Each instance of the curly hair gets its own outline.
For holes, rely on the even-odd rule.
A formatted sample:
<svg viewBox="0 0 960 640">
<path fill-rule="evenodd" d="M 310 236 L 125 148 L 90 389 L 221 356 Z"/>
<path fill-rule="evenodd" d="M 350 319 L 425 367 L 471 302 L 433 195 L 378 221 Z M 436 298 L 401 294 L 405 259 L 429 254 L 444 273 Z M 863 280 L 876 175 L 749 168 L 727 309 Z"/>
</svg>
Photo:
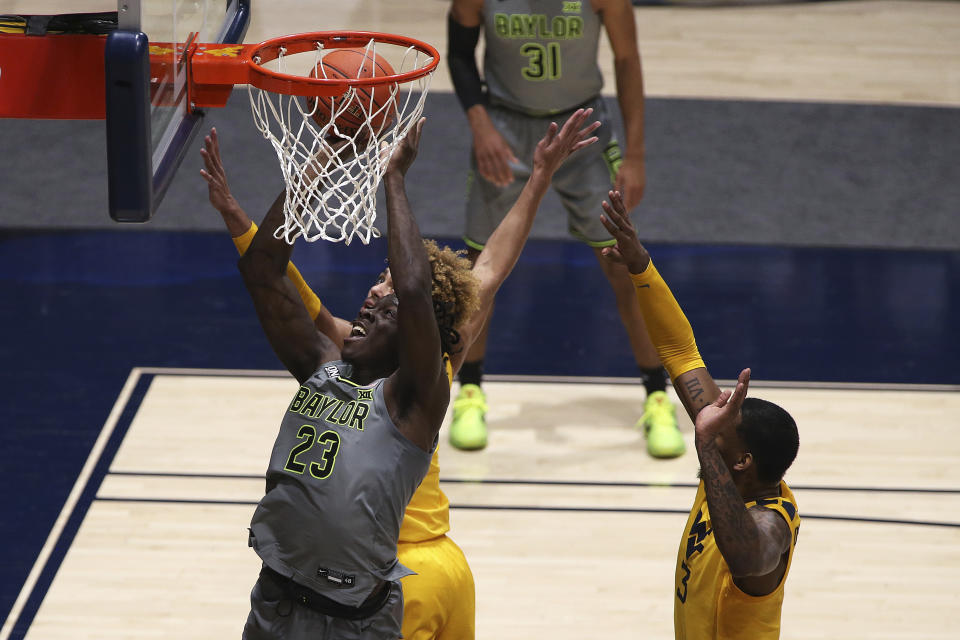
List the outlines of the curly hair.
<svg viewBox="0 0 960 640">
<path fill-rule="evenodd" d="M 427 252 L 432 274 L 432 295 L 435 315 L 440 332 L 443 353 L 452 354 L 460 338 L 458 330 L 479 307 L 479 280 L 472 271 L 472 263 L 464 256 L 465 250 L 454 250 L 448 247 L 440 248 L 434 240 L 424 239 L 424 246 Z"/>
</svg>

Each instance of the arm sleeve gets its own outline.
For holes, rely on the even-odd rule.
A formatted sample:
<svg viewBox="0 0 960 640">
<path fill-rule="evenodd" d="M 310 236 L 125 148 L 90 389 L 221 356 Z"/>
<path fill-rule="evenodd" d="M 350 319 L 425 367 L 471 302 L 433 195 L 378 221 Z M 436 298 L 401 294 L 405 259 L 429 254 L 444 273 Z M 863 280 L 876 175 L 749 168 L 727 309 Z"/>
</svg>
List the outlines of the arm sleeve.
<svg viewBox="0 0 960 640">
<path fill-rule="evenodd" d="M 291 260 L 287 266 L 287 276 L 294 284 L 311 318 L 315 320 L 323 307 L 322 303 L 318 297 L 307 284 Z M 239 236 L 232 237 L 232 239 L 241 257 L 247 251 L 258 228 L 256 223 L 251 223 L 251 227 L 245 232 Z"/>
<path fill-rule="evenodd" d="M 484 102 L 483 86 L 476 62 L 475 52 L 479 39 L 481 26 L 471 27 L 465 27 L 454 20 L 452 16 L 448 15 L 448 48 L 447 59 L 451 77 L 457 97 L 464 111 L 475 105 Z"/>
<path fill-rule="evenodd" d="M 650 338 L 671 378 L 675 380 L 682 374 L 705 365 L 698 351 L 691 325 L 665 282 L 651 261 L 643 273 L 630 275 Z"/>
</svg>

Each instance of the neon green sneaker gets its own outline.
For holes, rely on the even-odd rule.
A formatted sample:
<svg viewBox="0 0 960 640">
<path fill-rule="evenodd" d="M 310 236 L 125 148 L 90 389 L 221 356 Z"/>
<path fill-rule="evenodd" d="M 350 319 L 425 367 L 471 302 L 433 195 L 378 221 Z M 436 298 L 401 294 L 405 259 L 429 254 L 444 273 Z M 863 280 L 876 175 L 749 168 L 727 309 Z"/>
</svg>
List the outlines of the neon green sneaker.
<svg viewBox="0 0 960 640">
<path fill-rule="evenodd" d="M 481 450 L 487 445 L 487 430 L 485 420 L 487 406 L 484 393 L 480 386 L 472 384 L 467 384 L 462 386 L 453 404 L 453 415 L 450 427 L 449 438 L 451 445 L 460 450 Z"/>
<path fill-rule="evenodd" d="M 672 458 L 681 456 L 686 451 L 686 445 L 677 423 L 674 405 L 664 391 L 657 391 L 648 395 L 644 407 L 644 413 L 636 426 L 643 429 L 645 434 L 648 453 L 655 458 Z"/>
</svg>

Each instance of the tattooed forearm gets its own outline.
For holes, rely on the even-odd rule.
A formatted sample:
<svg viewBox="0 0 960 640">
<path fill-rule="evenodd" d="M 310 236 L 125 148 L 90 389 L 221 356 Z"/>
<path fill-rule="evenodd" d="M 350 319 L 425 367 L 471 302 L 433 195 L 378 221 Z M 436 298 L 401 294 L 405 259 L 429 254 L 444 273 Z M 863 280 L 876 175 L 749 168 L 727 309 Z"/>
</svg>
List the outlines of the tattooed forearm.
<svg viewBox="0 0 960 640">
<path fill-rule="evenodd" d="M 681 401 L 693 421 L 700 411 L 715 400 L 720 394 L 720 390 L 706 368 L 697 368 L 679 375 L 673 381 L 674 387 Z"/>
<path fill-rule="evenodd" d="M 703 396 L 704 390 L 699 377 L 694 377 L 684 382 L 689 398 L 692 403 L 697 403 L 701 398 Z"/>
<path fill-rule="evenodd" d="M 712 526 L 717 545 L 734 575 L 754 575 L 756 555 L 761 543 L 759 532 L 753 518 L 749 513 L 713 438 L 698 438 L 697 448 Z"/>
<path fill-rule="evenodd" d="M 679 384 L 678 392 L 681 400 L 687 410 L 689 415 L 694 419 L 701 409 L 712 401 L 711 394 L 707 394 L 705 385 L 701 377 L 701 373 L 708 378 L 710 383 L 713 382 L 706 370 L 702 370 L 700 373 L 694 372 L 690 372 L 677 381 Z"/>
</svg>

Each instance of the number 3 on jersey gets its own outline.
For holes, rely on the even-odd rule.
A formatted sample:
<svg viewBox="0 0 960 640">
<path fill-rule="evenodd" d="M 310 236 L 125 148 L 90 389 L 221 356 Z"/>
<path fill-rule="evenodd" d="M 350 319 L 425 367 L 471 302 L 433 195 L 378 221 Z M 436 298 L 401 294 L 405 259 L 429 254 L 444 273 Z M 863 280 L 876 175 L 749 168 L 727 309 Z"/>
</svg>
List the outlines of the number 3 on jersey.
<svg viewBox="0 0 960 640">
<path fill-rule="evenodd" d="M 297 474 L 302 474 L 309 467 L 310 475 L 318 479 L 326 479 L 332 473 L 340 444 L 339 434 L 331 430 L 326 431 L 317 438 L 317 432 L 315 427 L 311 425 L 302 425 L 296 436 L 302 441 L 292 449 L 287 459 L 284 469 Z M 307 464 L 299 461 L 298 458 L 316 445 L 322 447 L 321 462 L 312 461 Z"/>
<path fill-rule="evenodd" d="M 525 79 L 533 81 L 554 80 L 558 79 L 562 76 L 560 49 L 559 43 L 551 42 L 545 45 L 538 43 L 526 43 L 521 48 L 521 53 L 529 58 L 529 64 L 520 71 Z"/>
</svg>

